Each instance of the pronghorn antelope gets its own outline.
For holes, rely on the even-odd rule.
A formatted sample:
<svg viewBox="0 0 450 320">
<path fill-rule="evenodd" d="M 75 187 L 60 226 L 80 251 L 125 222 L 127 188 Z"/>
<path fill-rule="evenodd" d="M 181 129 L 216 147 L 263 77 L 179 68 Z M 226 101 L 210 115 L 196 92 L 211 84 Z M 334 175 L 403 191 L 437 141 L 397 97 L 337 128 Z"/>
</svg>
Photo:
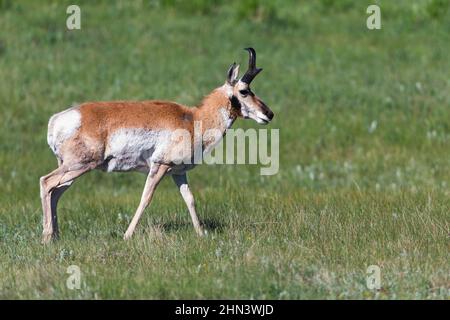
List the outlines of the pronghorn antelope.
<svg viewBox="0 0 450 320">
<path fill-rule="evenodd" d="M 58 237 L 57 212 L 57 204 L 60 197 L 78 177 L 93 169 L 101 169 L 108 172 L 117 171 L 140 171 L 148 174 L 139 206 L 124 236 L 125 240 L 131 237 L 144 210 L 148 205 L 158 184 L 165 174 L 171 174 L 188 208 L 196 233 L 202 235 L 203 231 L 196 213 L 193 196 L 188 185 L 186 171 L 193 168 L 192 162 L 177 162 L 173 151 L 179 147 L 180 139 L 171 139 L 171 132 L 181 129 L 193 134 L 195 122 L 201 122 L 201 132 L 210 129 L 220 130 L 221 138 L 237 117 L 250 118 L 261 124 L 266 124 L 272 120 L 274 113 L 250 90 L 250 84 L 256 75 L 263 69 L 256 68 L 256 54 L 254 48 L 245 48 L 249 53 L 249 66 L 242 78 L 238 79 L 239 66 L 234 62 L 228 70 L 226 82 L 206 96 L 198 107 L 188 107 L 177 103 L 157 100 L 143 101 L 88 102 L 68 109 L 52 116 L 49 121 L 47 140 L 58 161 L 58 168 L 50 173 L 40 178 L 40 189 L 43 212 L 43 243 Z M 203 140 L 201 144 L 201 153 L 211 149 L 211 140 Z M 193 158 L 192 151 L 188 157 Z"/>
</svg>

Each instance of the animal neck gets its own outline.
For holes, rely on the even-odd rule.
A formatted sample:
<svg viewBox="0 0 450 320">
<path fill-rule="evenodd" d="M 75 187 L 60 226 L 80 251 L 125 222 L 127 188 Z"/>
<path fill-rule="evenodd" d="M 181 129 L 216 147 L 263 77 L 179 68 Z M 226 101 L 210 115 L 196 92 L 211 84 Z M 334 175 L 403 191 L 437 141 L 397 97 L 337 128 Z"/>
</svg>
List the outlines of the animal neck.
<svg viewBox="0 0 450 320">
<path fill-rule="evenodd" d="M 223 86 L 215 89 L 210 94 L 206 96 L 196 110 L 194 120 L 201 122 L 202 134 L 207 130 L 220 130 L 223 135 L 236 119 L 238 115 L 237 111 L 231 104 L 226 85 Z"/>
</svg>

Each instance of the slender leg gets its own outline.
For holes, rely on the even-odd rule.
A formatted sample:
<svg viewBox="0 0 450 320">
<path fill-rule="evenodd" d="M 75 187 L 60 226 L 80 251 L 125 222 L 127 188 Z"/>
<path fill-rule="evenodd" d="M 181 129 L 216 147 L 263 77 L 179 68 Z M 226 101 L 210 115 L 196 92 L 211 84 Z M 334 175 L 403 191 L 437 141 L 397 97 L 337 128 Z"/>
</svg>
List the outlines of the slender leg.
<svg viewBox="0 0 450 320">
<path fill-rule="evenodd" d="M 54 191 L 51 191 L 50 199 L 51 205 L 51 211 L 53 230 L 53 236 L 56 240 L 59 236 L 59 232 L 57 214 L 57 206 L 60 198 L 66 190 L 70 187 L 73 182 L 73 179 L 65 184 L 57 187 L 52 190 Z"/>
<path fill-rule="evenodd" d="M 172 175 L 174 181 L 178 187 L 181 194 L 187 206 L 192 219 L 193 224 L 196 232 L 199 236 L 203 236 L 204 234 L 198 218 L 196 213 L 194 197 L 189 188 L 186 174 L 180 175 Z"/>
<path fill-rule="evenodd" d="M 42 206 L 43 216 L 43 238 L 41 242 L 46 243 L 50 241 L 53 235 L 53 224 L 51 212 L 51 209 L 49 205 L 49 195 L 50 197 L 49 191 L 47 187 L 47 179 L 55 175 L 63 174 L 63 169 L 60 167 L 47 175 L 40 178 L 40 194 Z"/>
<path fill-rule="evenodd" d="M 167 165 L 161 164 L 152 163 L 150 171 L 147 177 L 140 203 L 132 220 L 124 236 L 125 240 L 130 238 L 133 234 L 137 224 L 143 212 L 150 202 L 157 186 L 169 168 Z"/>
<path fill-rule="evenodd" d="M 47 175 L 40 178 L 41 199 L 43 211 L 43 235 L 42 242 L 47 243 L 52 239 L 56 239 L 58 235 L 58 230 L 56 210 L 58 200 L 64 192 L 73 183 L 71 182 L 94 167 L 90 165 L 85 166 L 80 166 L 75 169 L 67 168 L 62 166 Z"/>
</svg>

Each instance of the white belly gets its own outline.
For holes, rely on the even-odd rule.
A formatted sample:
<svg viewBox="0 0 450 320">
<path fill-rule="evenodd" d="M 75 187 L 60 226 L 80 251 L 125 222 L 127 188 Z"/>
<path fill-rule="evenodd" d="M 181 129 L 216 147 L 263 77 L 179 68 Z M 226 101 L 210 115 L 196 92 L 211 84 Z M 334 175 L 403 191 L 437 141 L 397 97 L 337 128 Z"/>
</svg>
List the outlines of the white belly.
<svg viewBox="0 0 450 320">
<path fill-rule="evenodd" d="M 175 135 L 172 131 L 166 130 L 124 129 L 120 129 L 115 132 L 109 137 L 104 157 L 105 163 L 105 168 L 108 172 L 117 171 L 125 171 L 136 170 L 144 172 L 148 172 L 151 162 L 171 164 L 171 173 L 176 174 L 184 172 L 193 168 L 191 161 L 192 154 L 190 137 L 186 135 L 185 139 L 179 139 L 180 135 Z"/>
<path fill-rule="evenodd" d="M 166 131 L 153 131 L 141 129 L 121 129 L 113 133 L 109 138 L 104 158 L 107 163 L 106 170 L 110 172 L 113 171 L 128 171 L 132 170 L 147 171 L 151 162 L 159 162 L 164 160 L 164 155 L 170 143 L 170 133 Z"/>
</svg>

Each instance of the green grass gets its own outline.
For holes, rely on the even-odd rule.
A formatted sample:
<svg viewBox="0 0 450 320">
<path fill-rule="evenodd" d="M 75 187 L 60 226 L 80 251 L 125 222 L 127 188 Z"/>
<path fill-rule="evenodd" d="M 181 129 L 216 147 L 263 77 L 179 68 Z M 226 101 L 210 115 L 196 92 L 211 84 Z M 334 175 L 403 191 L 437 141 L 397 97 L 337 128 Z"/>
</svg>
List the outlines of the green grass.
<svg viewBox="0 0 450 320">
<path fill-rule="evenodd" d="M 36 2 L 0 0 L 0 257 L 0 298 L 40 298 L 270 298 L 274 299 L 367 298 L 449 299 L 450 147 L 450 67 L 447 54 L 450 50 L 450 19 L 447 1 L 376 1 L 382 9 L 382 30 L 367 31 L 365 8 L 374 1 L 235 1 L 219 1 L 215 6 L 209 1 L 139 1 L 133 2 L 81 1 L 82 30 L 68 32 L 65 27 L 67 1 Z M 119 99 L 168 99 L 192 105 L 224 80 L 228 65 L 236 60 L 246 65 L 246 53 L 241 49 L 250 45 L 258 49 L 258 65 L 264 68 L 252 87 L 276 114 L 270 128 L 280 128 L 280 172 L 273 176 L 259 176 L 259 166 L 200 166 L 190 173 L 191 187 L 197 199 L 198 211 L 209 232 L 207 238 L 196 238 L 186 209 L 171 180 L 163 181 L 130 242 L 122 241 L 123 234 L 137 206 L 145 178 L 138 173 L 120 174 L 91 173 L 79 179 L 61 200 L 59 214 L 61 240 L 49 246 L 40 245 L 41 219 L 38 179 L 57 165 L 46 143 L 47 118 L 76 101 Z M 66 288 L 67 266 L 74 264 L 81 268 L 83 285 L 79 291 Z M 369 265 L 380 265 L 382 290 L 373 291 L 366 288 L 366 270 Z M 238 120 L 233 127 L 259 128 L 254 122 Z"/>
</svg>

